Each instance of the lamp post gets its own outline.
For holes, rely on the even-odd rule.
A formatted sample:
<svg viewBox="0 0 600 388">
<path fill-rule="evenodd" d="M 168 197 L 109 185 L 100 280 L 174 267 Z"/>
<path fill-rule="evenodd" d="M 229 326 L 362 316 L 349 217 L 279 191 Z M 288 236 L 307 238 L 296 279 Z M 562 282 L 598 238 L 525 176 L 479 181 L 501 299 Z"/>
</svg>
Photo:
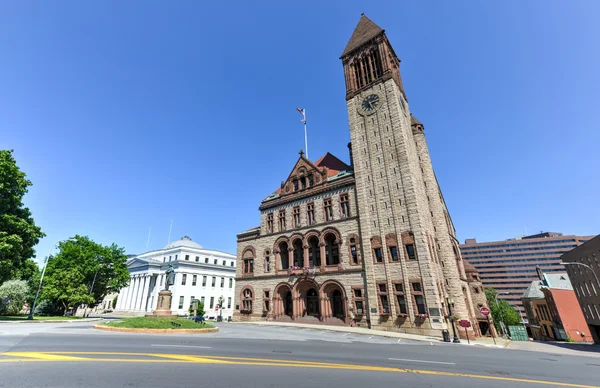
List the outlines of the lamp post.
<svg viewBox="0 0 600 388">
<path fill-rule="evenodd" d="M 507 292 L 504 292 L 500 293 L 496 293 L 495 298 L 496 305 L 498 310 L 500 314 L 500 324 L 502 331 L 504 340 L 507 337 L 506 335 L 505 326 L 503 319 L 503 314 L 499 306 L 498 297 L 498 295 L 505 295 L 510 294 Z"/>
<path fill-rule="evenodd" d="M 591 271 L 594 276 L 599 287 L 600 287 L 600 281 L 597 274 L 596 273 L 592 267 L 586 264 L 577 262 L 561 262 L 561 264 L 566 265 L 579 265 L 587 268 Z"/>
<path fill-rule="evenodd" d="M 103 264 L 104 256 L 100 256 L 100 264 L 99 264 L 97 269 L 96 269 L 92 284 L 91 285 L 89 293 L 93 298 L 93 291 L 94 287 L 98 272 L 103 266 Z M 84 317 L 86 316 L 88 308 L 88 305 L 86 305 L 86 308 L 84 312 Z"/>
<path fill-rule="evenodd" d="M 460 343 L 460 340 L 459 340 L 457 335 L 452 311 L 452 307 L 454 304 L 454 297 L 452 296 L 451 295 L 449 299 L 447 299 L 448 303 L 448 307 L 450 316 L 450 321 L 452 326 L 453 332 L 453 343 Z"/>
<path fill-rule="evenodd" d="M 219 318 L 219 322 L 222 322 L 222 315 L 223 307 L 224 297 L 221 295 L 218 300 L 219 304 L 219 314 L 220 312 Z"/>
<path fill-rule="evenodd" d="M 77 240 L 72 238 L 70 239 L 58 240 L 50 246 L 48 254 L 45 259 L 42 273 L 39 284 L 33 304 L 28 317 L 28 320 L 33 320 L 34 313 L 41 288 L 47 265 L 51 253 L 53 248 L 58 244 L 65 241 L 75 241 Z"/>
</svg>

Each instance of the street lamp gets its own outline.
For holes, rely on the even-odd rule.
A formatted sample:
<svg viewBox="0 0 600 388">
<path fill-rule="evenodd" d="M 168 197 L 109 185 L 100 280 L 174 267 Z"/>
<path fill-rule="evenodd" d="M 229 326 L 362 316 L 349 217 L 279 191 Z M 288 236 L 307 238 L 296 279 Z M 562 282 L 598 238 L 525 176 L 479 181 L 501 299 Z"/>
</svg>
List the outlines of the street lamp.
<svg viewBox="0 0 600 388">
<path fill-rule="evenodd" d="M 222 322 L 222 317 L 223 307 L 224 297 L 221 295 L 218 300 L 219 304 L 219 314 L 220 312 L 219 318 L 219 322 Z"/>
<path fill-rule="evenodd" d="M 579 265 L 588 268 L 593 274 L 599 287 L 600 287 L 600 281 L 597 274 L 596 273 L 592 267 L 586 264 L 577 262 L 561 262 L 561 264 L 566 265 Z"/>
<path fill-rule="evenodd" d="M 41 288 L 47 265 L 51 253 L 53 248 L 58 244 L 62 242 L 69 241 L 76 241 L 76 239 L 72 238 L 69 239 L 59 240 L 50 246 L 48 254 L 44 262 L 44 265 L 42 273 L 39 284 L 33 304 L 28 317 L 28 320 L 33 320 L 33 317 L 37 302 Z"/>
<path fill-rule="evenodd" d="M 92 296 L 93 298 L 93 291 L 97 275 L 100 268 L 104 267 L 104 256 L 100 256 L 100 264 L 99 264 L 97 269 L 96 269 L 92 284 L 89 292 L 91 297 Z M 88 308 L 88 305 L 86 305 L 86 308 L 84 312 L 84 317 L 86 316 Z"/>
<path fill-rule="evenodd" d="M 510 294 L 507 292 L 504 292 L 500 293 L 496 293 L 495 298 L 496 305 L 498 310 L 500 314 L 500 324 L 502 331 L 504 340 L 505 339 L 507 338 L 505 329 L 505 325 L 503 319 L 503 314 L 500 308 L 499 309 L 498 295 L 505 295 Z"/>
<path fill-rule="evenodd" d="M 452 307 L 454 304 L 454 297 L 452 296 L 451 295 L 449 299 L 447 299 L 448 303 L 448 307 L 450 318 L 449 317 L 452 326 L 453 332 L 453 343 L 460 343 L 460 340 L 459 340 L 457 335 L 452 311 Z"/>
</svg>

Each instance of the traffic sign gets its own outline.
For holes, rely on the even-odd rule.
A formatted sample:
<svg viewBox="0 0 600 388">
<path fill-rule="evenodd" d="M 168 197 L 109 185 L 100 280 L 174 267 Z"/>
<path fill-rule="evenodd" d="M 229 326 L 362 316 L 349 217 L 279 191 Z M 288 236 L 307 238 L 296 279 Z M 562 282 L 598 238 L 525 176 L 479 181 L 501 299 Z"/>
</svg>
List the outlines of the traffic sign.
<svg viewBox="0 0 600 388">
<path fill-rule="evenodd" d="M 216 311 L 220 310 L 219 309 L 219 305 L 216 305 L 215 308 Z"/>
<path fill-rule="evenodd" d="M 490 315 L 490 310 L 486 307 L 481 307 L 480 309 L 480 313 L 484 316 L 486 317 Z"/>
<path fill-rule="evenodd" d="M 459 323 L 460 326 L 464 328 L 468 328 L 472 326 L 471 325 L 470 321 L 466 320 L 460 320 Z"/>
</svg>

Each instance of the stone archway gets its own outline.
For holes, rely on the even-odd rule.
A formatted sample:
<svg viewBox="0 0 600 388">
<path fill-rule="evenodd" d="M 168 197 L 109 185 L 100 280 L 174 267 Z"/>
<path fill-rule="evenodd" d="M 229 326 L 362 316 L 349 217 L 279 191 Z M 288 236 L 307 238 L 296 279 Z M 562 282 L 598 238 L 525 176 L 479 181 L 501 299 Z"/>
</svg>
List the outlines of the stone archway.
<svg viewBox="0 0 600 388">
<path fill-rule="evenodd" d="M 297 317 L 311 317 L 320 320 L 322 310 L 319 295 L 319 286 L 314 280 L 306 279 L 301 279 L 296 284 L 294 288 L 294 315 Z"/>
<path fill-rule="evenodd" d="M 293 293 L 292 289 L 290 285 L 286 283 L 281 283 L 275 287 L 274 298 L 273 313 L 274 319 L 292 319 L 294 315 L 293 304 Z"/>
<path fill-rule="evenodd" d="M 322 317 L 323 321 L 328 321 L 328 323 L 335 323 L 336 321 L 344 324 L 348 322 L 347 298 L 343 286 L 335 280 L 329 280 L 323 284 L 320 291 L 322 303 Z"/>
</svg>

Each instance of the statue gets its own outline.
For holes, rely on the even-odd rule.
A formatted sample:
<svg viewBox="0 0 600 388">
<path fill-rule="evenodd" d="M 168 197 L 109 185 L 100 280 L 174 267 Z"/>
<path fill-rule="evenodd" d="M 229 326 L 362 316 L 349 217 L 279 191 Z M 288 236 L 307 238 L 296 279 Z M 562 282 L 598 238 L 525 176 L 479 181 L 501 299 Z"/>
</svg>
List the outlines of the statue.
<svg viewBox="0 0 600 388">
<path fill-rule="evenodd" d="M 169 264 L 169 266 L 167 270 L 166 271 L 166 289 L 168 292 L 170 286 L 174 285 L 175 281 L 175 273 L 172 264 Z"/>
</svg>

